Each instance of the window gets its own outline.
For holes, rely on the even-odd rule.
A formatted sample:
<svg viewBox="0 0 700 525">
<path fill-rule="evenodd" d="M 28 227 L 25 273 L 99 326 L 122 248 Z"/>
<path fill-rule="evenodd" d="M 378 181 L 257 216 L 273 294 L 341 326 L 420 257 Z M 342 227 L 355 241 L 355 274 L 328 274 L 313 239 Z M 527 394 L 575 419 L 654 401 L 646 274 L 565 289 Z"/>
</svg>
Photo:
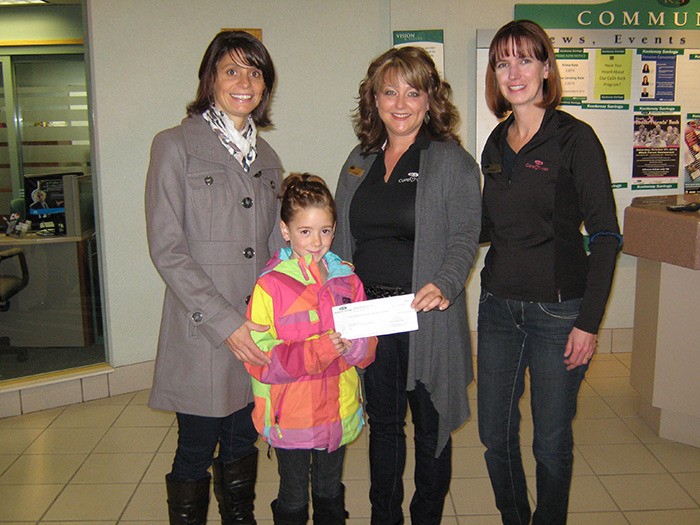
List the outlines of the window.
<svg viewBox="0 0 700 525">
<path fill-rule="evenodd" d="M 54 201 L 40 204 L 54 212 L 30 219 L 34 229 L 21 238 L 0 235 L 0 252 L 10 248 L 21 248 L 26 259 L 29 278 L 28 284 L 9 300 L 9 304 L 0 304 L 0 315 L 0 381 L 92 365 L 105 362 L 92 190 L 89 118 L 85 63 L 82 53 L 42 54 L 35 53 L 1 56 L 0 95 L 0 216 L 10 217 L 14 211 L 26 219 L 31 206 L 43 193 Z M 0 260 L 0 274 L 21 274 L 22 270 L 18 258 Z M 48 185 L 44 188 L 30 186 L 30 181 Z M 25 195 L 25 188 L 34 188 L 36 195 Z"/>
</svg>

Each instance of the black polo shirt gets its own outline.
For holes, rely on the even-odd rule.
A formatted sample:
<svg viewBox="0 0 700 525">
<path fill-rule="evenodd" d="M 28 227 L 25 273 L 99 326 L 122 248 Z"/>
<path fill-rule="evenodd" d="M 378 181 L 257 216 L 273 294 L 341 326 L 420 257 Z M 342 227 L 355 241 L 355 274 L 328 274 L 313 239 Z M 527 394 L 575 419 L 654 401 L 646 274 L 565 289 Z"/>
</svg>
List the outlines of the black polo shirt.
<svg viewBox="0 0 700 525">
<path fill-rule="evenodd" d="M 388 181 L 384 183 L 384 177 L 386 173 L 383 149 L 377 156 L 366 177 L 357 190 L 351 203 L 349 214 L 351 232 L 356 242 L 356 249 L 352 257 L 356 272 L 365 285 L 382 285 L 402 288 L 409 293 L 412 288 L 413 260 L 415 233 L 415 203 L 417 182 L 419 175 L 420 151 L 427 148 L 430 141 L 427 136 L 420 135 L 398 161 Z"/>
</svg>

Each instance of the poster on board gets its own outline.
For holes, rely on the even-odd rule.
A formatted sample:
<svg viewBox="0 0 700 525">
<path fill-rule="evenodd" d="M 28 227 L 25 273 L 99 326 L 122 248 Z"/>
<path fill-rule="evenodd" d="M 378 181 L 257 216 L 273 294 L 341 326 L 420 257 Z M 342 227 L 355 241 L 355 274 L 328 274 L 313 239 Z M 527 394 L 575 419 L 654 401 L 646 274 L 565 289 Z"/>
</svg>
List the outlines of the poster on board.
<svg viewBox="0 0 700 525">
<path fill-rule="evenodd" d="M 684 185 L 687 193 L 700 193 L 700 113 L 689 113 L 687 116 L 687 122 L 683 136 L 684 149 L 683 158 L 683 165 Z"/>
<path fill-rule="evenodd" d="M 635 115 L 633 130 L 634 141 L 633 146 L 633 189 L 639 187 L 643 189 L 657 189 L 648 187 L 649 184 L 656 184 L 657 179 L 674 179 L 678 176 L 680 163 L 679 158 L 680 130 L 681 115 L 653 114 L 648 113 Z"/>
<path fill-rule="evenodd" d="M 426 50 L 433 60 L 440 76 L 444 78 L 444 31 L 440 29 L 435 29 L 431 30 L 405 30 L 393 32 L 393 47 L 398 48 L 406 46 L 413 46 L 420 47 Z"/>
</svg>

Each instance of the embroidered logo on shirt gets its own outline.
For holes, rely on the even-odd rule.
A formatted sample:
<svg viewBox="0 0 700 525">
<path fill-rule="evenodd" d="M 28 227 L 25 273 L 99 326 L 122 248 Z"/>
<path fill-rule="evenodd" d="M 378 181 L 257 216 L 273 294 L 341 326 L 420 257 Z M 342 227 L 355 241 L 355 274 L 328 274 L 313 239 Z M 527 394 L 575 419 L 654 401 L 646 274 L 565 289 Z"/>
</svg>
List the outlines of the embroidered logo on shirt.
<svg viewBox="0 0 700 525">
<path fill-rule="evenodd" d="M 409 172 L 406 177 L 398 180 L 397 182 L 400 183 L 415 183 L 419 177 L 419 173 L 415 172 Z"/>
<path fill-rule="evenodd" d="M 549 168 L 545 166 L 543 161 L 541 160 L 534 160 L 533 163 L 526 163 L 525 165 L 526 167 L 535 171 L 542 171 L 547 172 L 551 168 Z"/>
</svg>

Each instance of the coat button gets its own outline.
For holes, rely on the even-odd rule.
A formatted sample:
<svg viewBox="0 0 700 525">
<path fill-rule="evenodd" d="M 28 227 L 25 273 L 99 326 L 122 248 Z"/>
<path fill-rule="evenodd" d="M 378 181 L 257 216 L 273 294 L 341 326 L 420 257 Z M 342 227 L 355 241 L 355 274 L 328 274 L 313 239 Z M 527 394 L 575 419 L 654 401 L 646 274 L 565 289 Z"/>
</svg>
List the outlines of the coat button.
<svg viewBox="0 0 700 525">
<path fill-rule="evenodd" d="M 213 184 L 213 178 L 210 176 L 208 176 L 204 178 L 204 180 L 205 184 L 209 186 Z"/>
<path fill-rule="evenodd" d="M 253 176 L 256 178 L 260 178 L 262 174 L 262 173 L 263 172 L 260 171 L 256 172 Z"/>
<path fill-rule="evenodd" d="M 200 312 L 196 312 L 192 314 L 192 318 L 194 322 L 198 323 L 202 321 L 203 317 L 202 313 Z"/>
<path fill-rule="evenodd" d="M 249 259 L 253 258 L 255 254 L 255 250 L 251 247 L 248 247 L 244 249 L 243 253 L 245 257 Z"/>
<path fill-rule="evenodd" d="M 251 295 L 247 295 L 245 299 L 245 303 L 248 304 L 249 304 L 251 297 Z"/>
<path fill-rule="evenodd" d="M 241 200 L 241 204 L 242 204 L 244 208 L 251 208 L 253 204 L 253 202 L 252 198 L 248 197 L 246 197 Z"/>
</svg>

